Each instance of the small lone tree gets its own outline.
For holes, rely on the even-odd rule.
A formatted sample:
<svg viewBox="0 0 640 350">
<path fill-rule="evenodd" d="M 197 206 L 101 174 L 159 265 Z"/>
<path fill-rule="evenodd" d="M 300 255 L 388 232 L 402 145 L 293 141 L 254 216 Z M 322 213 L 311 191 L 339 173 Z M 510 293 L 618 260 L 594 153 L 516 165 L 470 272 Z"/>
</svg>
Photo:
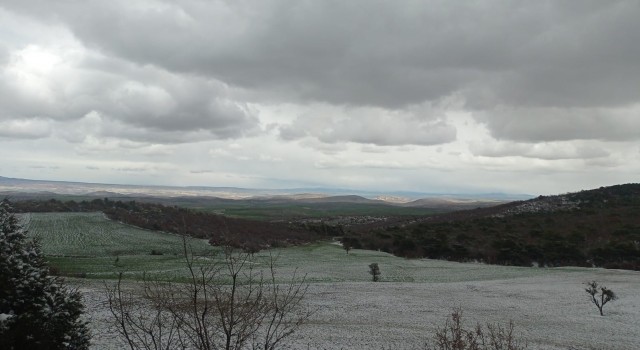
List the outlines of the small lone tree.
<svg viewBox="0 0 640 350">
<path fill-rule="evenodd" d="M 88 349 L 90 337 L 86 323 L 80 319 L 84 309 L 79 291 L 66 288 L 59 278 L 50 276 L 39 246 L 36 242 L 27 239 L 26 234 L 12 211 L 10 204 L 7 200 L 0 201 L 0 349 Z"/>
<path fill-rule="evenodd" d="M 349 240 L 345 238 L 342 242 L 343 249 L 345 250 L 348 255 L 349 253 L 349 252 L 352 248 L 353 247 L 350 240 Z"/>
<path fill-rule="evenodd" d="M 362 246 L 358 238 L 353 236 L 343 236 L 341 240 L 342 245 L 343 249 L 345 249 L 346 253 L 349 254 L 349 251 L 353 249 L 358 249 L 362 248 Z"/>
<path fill-rule="evenodd" d="M 372 276 L 372 281 L 374 282 L 378 282 L 381 274 L 379 266 L 377 263 L 373 263 L 369 265 L 369 272 Z"/>
<path fill-rule="evenodd" d="M 597 307 L 599 311 L 601 316 L 603 316 L 603 309 L 604 305 L 610 301 L 613 301 L 617 299 L 617 297 L 613 291 L 604 286 L 599 286 L 596 281 L 586 282 L 587 288 L 585 288 L 586 293 L 590 296 L 592 303 Z"/>
</svg>

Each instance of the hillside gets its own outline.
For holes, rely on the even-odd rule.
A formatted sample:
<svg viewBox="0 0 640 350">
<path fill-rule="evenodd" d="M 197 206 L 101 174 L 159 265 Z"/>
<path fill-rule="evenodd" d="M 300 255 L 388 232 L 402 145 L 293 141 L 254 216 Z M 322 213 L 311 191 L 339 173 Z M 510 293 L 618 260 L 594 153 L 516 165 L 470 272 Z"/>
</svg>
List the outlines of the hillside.
<svg viewBox="0 0 640 350">
<path fill-rule="evenodd" d="M 396 222 L 392 225 L 362 226 L 351 231 L 346 240 L 356 247 L 387 251 L 400 256 L 434 258 L 461 261 L 481 261 L 498 264 L 526 266 L 537 264 L 543 266 L 575 265 L 580 266 L 597 266 L 640 270 L 640 184 L 627 184 L 553 196 L 542 196 L 531 200 L 514 202 L 498 206 L 450 213 L 401 222 Z"/>
<path fill-rule="evenodd" d="M 34 200 L 14 202 L 14 207 L 17 212 L 26 213 L 59 212 L 103 212 L 109 219 L 149 230 L 181 234 L 196 238 L 208 239 L 213 245 L 227 245 L 253 251 L 269 247 L 305 243 L 318 239 L 317 235 L 307 228 L 297 225 L 291 225 L 287 223 L 263 222 L 252 220 L 224 217 L 226 216 L 172 206 L 149 203 L 114 201 L 105 198 L 79 202 L 71 201 L 60 201 L 52 199 L 47 201 Z"/>
<path fill-rule="evenodd" d="M 446 209 L 391 206 L 382 202 L 356 196 L 315 197 L 306 195 L 295 199 L 279 197 L 237 200 L 219 199 L 220 209 L 196 210 L 178 207 L 174 199 L 165 198 L 167 205 L 148 203 L 158 200 L 152 196 L 140 201 L 116 201 L 106 198 L 79 201 L 41 200 L 25 200 L 16 203 L 16 208 L 23 212 L 79 212 L 102 211 L 111 219 L 148 229 L 177 233 L 186 233 L 190 236 L 209 239 L 214 244 L 227 244 L 253 251 L 267 247 L 304 243 L 335 236 L 343 236 L 343 242 L 352 247 L 379 250 L 406 257 L 424 257 L 460 261 L 480 261 L 493 264 L 528 266 L 534 265 L 547 266 L 596 266 L 640 270 L 640 192 L 640 184 L 626 184 L 567 194 L 540 197 L 487 207 L 443 213 Z M 185 197 L 193 205 L 212 198 Z M 462 206 L 479 204 L 473 201 L 461 201 Z M 256 217 L 264 221 L 247 219 Z"/>
</svg>

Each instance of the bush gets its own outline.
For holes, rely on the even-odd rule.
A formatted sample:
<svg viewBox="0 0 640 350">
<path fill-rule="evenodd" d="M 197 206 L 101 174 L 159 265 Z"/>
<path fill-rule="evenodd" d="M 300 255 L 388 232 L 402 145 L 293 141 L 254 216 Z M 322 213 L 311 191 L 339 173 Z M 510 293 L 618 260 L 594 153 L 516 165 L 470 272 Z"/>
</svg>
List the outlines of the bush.
<svg viewBox="0 0 640 350">
<path fill-rule="evenodd" d="M 369 265 L 369 272 L 372 276 L 372 280 L 373 282 L 377 282 L 379 281 L 381 272 L 378 264 L 377 263 L 373 263 Z"/>
<path fill-rule="evenodd" d="M 60 279 L 49 275 L 49 270 L 45 263 L 39 246 L 36 242 L 27 240 L 25 232 L 19 224 L 17 219 L 11 212 L 11 207 L 7 199 L 0 202 L 0 349 L 87 349 L 89 345 L 89 333 L 86 323 L 79 319 L 84 310 L 79 292 L 67 288 Z"/>
<path fill-rule="evenodd" d="M 470 329 L 465 329 L 463 326 L 461 309 L 455 309 L 446 321 L 444 326 L 436 329 L 432 345 L 425 347 L 430 350 L 523 350 L 527 348 L 526 342 L 518 338 L 514 333 L 514 324 L 510 321 L 508 325 L 503 327 L 497 324 L 487 323 L 484 328 L 479 324 Z"/>
</svg>

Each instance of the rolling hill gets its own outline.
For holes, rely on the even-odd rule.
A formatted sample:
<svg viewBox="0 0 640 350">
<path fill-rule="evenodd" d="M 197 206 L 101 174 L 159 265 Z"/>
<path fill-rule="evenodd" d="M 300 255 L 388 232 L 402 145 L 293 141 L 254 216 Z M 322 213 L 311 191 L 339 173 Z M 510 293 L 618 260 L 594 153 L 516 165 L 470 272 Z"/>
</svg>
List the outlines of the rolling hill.
<svg viewBox="0 0 640 350">
<path fill-rule="evenodd" d="M 518 201 L 496 206 L 443 214 L 390 223 L 376 223 L 353 228 L 345 239 L 353 246 L 387 251 L 400 256 L 425 257 L 461 261 L 480 261 L 499 264 L 526 266 L 536 265 L 545 266 L 598 266 L 640 270 L 640 184 L 626 184 L 553 196 L 542 196 L 526 201 Z"/>
</svg>

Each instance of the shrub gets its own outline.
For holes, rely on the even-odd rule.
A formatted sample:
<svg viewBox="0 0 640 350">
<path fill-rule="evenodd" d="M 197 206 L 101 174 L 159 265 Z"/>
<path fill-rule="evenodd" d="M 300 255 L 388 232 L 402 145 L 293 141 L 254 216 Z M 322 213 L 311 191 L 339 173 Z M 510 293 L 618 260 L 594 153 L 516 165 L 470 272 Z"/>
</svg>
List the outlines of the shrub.
<svg viewBox="0 0 640 350">
<path fill-rule="evenodd" d="M 444 326 L 436 329 L 434 336 L 433 343 L 425 348 L 429 350 L 523 350 L 527 348 L 527 344 L 514 334 L 514 325 L 511 320 L 507 326 L 488 323 L 483 327 L 478 323 L 474 328 L 468 329 L 464 328 L 462 320 L 462 309 L 454 309 L 450 317 L 446 321 Z"/>
<path fill-rule="evenodd" d="M 27 240 L 25 232 L 19 224 L 17 219 L 11 212 L 11 207 L 7 199 L 0 202 L 0 349 L 87 349 L 89 345 L 89 333 L 86 323 L 79 319 L 84 310 L 81 300 L 81 296 L 77 290 L 68 289 L 59 278 L 50 275 L 37 242 Z"/>
<path fill-rule="evenodd" d="M 378 282 L 380 278 L 380 274 L 381 274 L 379 266 L 377 263 L 373 263 L 369 265 L 369 272 L 372 276 L 372 281 L 374 282 Z"/>
</svg>

